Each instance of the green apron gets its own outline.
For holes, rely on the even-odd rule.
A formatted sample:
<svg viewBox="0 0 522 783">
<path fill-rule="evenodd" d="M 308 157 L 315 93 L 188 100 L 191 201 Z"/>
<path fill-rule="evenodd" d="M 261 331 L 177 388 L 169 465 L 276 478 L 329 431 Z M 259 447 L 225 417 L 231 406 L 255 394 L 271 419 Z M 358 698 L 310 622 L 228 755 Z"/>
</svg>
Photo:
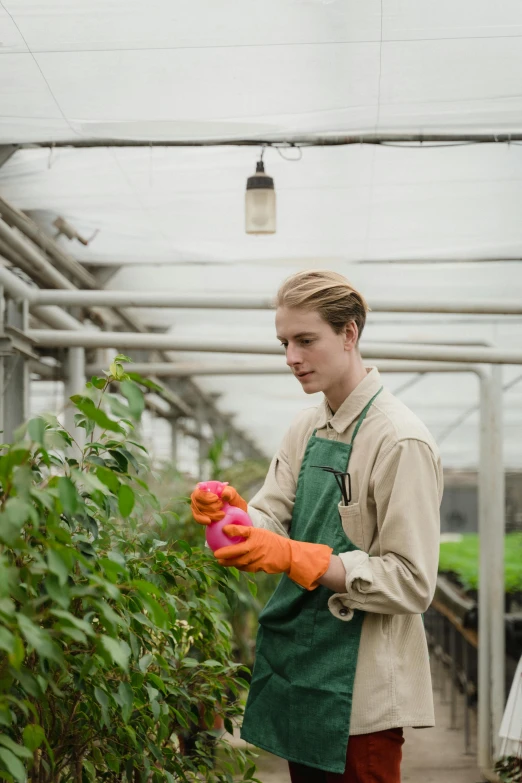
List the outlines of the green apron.
<svg viewBox="0 0 522 783">
<path fill-rule="evenodd" d="M 342 622 L 329 611 L 328 600 L 333 591 L 323 586 L 308 592 L 284 575 L 260 616 L 254 669 L 241 734 L 244 740 L 288 760 L 334 773 L 343 773 L 345 768 L 355 674 L 364 613 L 356 609 L 352 621 Z M 339 490 L 334 475 L 312 467 L 325 464 L 341 472 L 347 471 L 355 438 L 376 394 L 361 413 L 349 444 L 317 437 L 314 432 L 308 442 L 299 474 L 290 533 L 293 540 L 325 544 L 333 548 L 334 554 L 357 549 L 342 530 L 337 505 Z"/>
</svg>

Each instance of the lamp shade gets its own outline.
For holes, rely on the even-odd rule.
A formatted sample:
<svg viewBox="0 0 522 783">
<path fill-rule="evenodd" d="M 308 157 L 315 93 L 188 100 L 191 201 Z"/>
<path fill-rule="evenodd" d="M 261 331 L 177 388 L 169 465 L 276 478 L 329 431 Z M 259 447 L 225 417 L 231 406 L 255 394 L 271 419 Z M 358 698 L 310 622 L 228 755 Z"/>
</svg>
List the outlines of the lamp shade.
<svg viewBox="0 0 522 783">
<path fill-rule="evenodd" d="M 256 167 L 256 173 L 247 180 L 245 199 L 245 229 L 247 234 L 272 234 L 276 232 L 276 199 L 273 179 L 265 174 L 263 161 L 258 161 Z"/>
</svg>

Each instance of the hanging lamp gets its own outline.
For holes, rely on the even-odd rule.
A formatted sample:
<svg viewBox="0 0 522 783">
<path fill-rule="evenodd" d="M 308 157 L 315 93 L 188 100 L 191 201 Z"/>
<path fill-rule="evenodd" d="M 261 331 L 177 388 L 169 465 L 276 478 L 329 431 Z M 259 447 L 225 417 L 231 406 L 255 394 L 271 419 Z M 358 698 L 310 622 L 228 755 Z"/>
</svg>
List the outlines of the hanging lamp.
<svg viewBox="0 0 522 783">
<path fill-rule="evenodd" d="M 272 234 L 276 232 L 276 198 L 273 178 L 265 174 L 263 159 L 264 149 L 259 160 L 256 165 L 256 173 L 247 179 L 245 199 L 245 229 L 247 234 Z"/>
</svg>

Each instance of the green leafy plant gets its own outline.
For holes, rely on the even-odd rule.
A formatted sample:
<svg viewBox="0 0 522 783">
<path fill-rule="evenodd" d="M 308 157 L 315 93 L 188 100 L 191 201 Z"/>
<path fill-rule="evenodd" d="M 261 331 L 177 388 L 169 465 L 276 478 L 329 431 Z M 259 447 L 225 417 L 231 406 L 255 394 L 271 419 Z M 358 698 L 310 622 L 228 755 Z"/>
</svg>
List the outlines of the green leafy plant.
<svg viewBox="0 0 522 783">
<path fill-rule="evenodd" d="M 227 756 L 216 765 L 214 747 L 205 738 L 220 733 L 214 727 L 221 722 L 230 732 L 242 709 L 238 696 L 245 685 L 242 664 L 231 660 L 230 627 L 223 615 L 223 595 L 230 592 L 230 576 L 205 549 L 160 534 L 170 528 L 174 512 L 164 509 L 148 483 L 151 467 L 147 452 L 133 434 L 144 407 L 143 389 L 150 382 L 125 371 L 126 356 L 117 356 L 105 378 L 93 378 L 83 394 L 70 398 L 77 411 L 75 424 L 85 432 L 85 445 L 79 445 L 52 414 L 33 419 L 17 433 L 16 442 L 2 447 L 0 459 L 0 777 L 10 782 L 55 783 L 105 780 L 137 783 L 186 780 L 231 781 L 235 771 L 250 781 L 256 770 L 245 752 L 226 746 Z M 199 740 L 187 749 L 185 739 L 197 727 Z"/>
<path fill-rule="evenodd" d="M 460 541 L 443 542 L 440 547 L 439 571 L 454 573 L 466 589 L 479 589 L 479 549 L 480 541 L 477 534 L 465 534 Z M 505 536 L 505 592 L 516 592 L 522 590 L 522 533 L 510 533 Z"/>
<path fill-rule="evenodd" d="M 494 769 L 499 778 L 502 783 L 522 783 L 522 758 L 515 756 L 506 756 L 497 761 Z"/>
</svg>

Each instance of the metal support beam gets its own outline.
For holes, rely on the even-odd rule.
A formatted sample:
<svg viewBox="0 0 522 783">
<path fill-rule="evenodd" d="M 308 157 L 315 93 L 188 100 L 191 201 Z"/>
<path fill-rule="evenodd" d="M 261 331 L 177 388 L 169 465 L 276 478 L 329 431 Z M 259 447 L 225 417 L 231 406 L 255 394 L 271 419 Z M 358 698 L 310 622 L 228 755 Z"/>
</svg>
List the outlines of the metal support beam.
<svg viewBox="0 0 522 783">
<path fill-rule="evenodd" d="M 264 342 L 214 341 L 196 338 L 190 339 L 181 338 L 171 334 L 142 334 L 118 332 L 98 332 L 83 330 L 82 332 L 54 330 L 28 330 L 28 336 L 41 346 L 52 347 L 89 347 L 94 348 L 105 347 L 135 349 L 145 348 L 177 351 L 282 355 L 283 348 L 276 342 Z M 508 349 L 473 347 L 390 344 L 376 342 L 362 345 L 363 358 L 403 359 L 410 360 L 492 364 L 522 364 L 522 350 Z"/>
<path fill-rule="evenodd" d="M 29 343 L 24 342 L 24 337 L 28 324 L 28 308 L 26 302 L 16 302 L 0 293 L 1 305 L 0 332 L 0 426 L 2 442 L 12 442 L 16 430 L 29 416 L 29 393 L 30 379 L 28 359 L 33 356 Z"/>
<path fill-rule="evenodd" d="M 95 277 L 89 272 L 74 258 L 62 250 L 56 242 L 37 226 L 35 222 L 23 212 L 10 204 L 4 199 L 0 197 L 0 214 L 5 222 L 21 231 L 24 235 L 50 256 L 61 272 L 66 275 L 72 275 L 79 283 L 90 288 L 96 288 L 97 284 Z M 67 303 L 61 303 L 67 307 Z"/>
<path fill-rule="evenodd" d="M 292 375 L 291 370 L 281 358 L 272 364 L 264 363 L 223 364 L 213 363 L 174 363 L 164 362 L 134 363 L 128 367 L 134 372 L 146 377 L 153 375 L 159 378 L 164 377 L 176 377 L 183 378 L 191 376 L 268 375 Z M 423 374 L 433 372 L 458 372 L 460 367 L 462 372 L 469 372 L 469 365 L 465 364 L 434 362 L 412 362 L 396 360 L 375 359 L 375 363 L 380 372 L 409 372 Z M 100 374 L 104 370 L 105 366 L 95 364 L 87 366 L 87 376 Z"/>
<path fill-rule="evenodd" d="M 0 219 L 0 238 L 16 252 L 25 258 L 32 264 L 34 271 L 41 280 L 45 281 L 47 285 L 54 285 L 61 289 L 74 290 L 74 285 L 56 269 L 53 266 L 45 257 L 42 252 L 25 237 L 21 234 L 9 226 L 4 220 Z"/>
<path fill-rule="evenodd" d="M 36 292 L 35 300 L 36 304 L 91 307 L 95 306 L 118 307 L 144 307 L 167 308 L 210 309 L 274 310 L 274 298 L 261 295 L 184 295 L 162 291 L 94 290 L 83 290 L 69 291 L 49 289 L 42 289 Z M 427 300 L 375 299 L 369 302 L 372 312 L 451 314 L 494 315 L 522 315 L 522 302 L 519 298 L 496 300 L 473 301 L 465 300 L 447 300 L 443 301 Z"/>
<path fill-rule="evenodd" d="M 489 601 L 490 654 L 491 670 L 490 680 L 491 696 L 490 712 L 491 720 L 490 730 L 493 741 L 492 753 L 495 754 L 499 748 L 499 738 L 498 734 L 505 706 L 505 580 L 504 569 L 505 517 L 505 482 L 503 458 L 503 420 L 502 367 L 490 367 L 488 380 L 489 390 L 488 433 L 490 438 L 489 447 L 489 477 L 485 477 L 489 522 L 485 546 L 481 544 L 481 549 L 486 548 L 489 572 L 487 593 L 480 598 Z"/>
<path fill-rule="evenodd" d="M 178 461 L 178 443 L 179 435 L 177 419 L 175 418 L 171 418 L 168 420 L 171 428 L 171 454 L 170 456 L 172 464 L 177 467 Z"/>
<path fill-rule="evenodd" d="M 0 167 L 4 165 L 17 150 L 17 145 L 0 145 Z"/>
<path fill-rule="evenodd" d="M 0 285 L 3 285 L 10 296 L 19 301 L 27 301 L 31 310 L 35 315 L 46 323 L 58 329 L 80 331 L 84 330 L 84 326 L 78 321 L 57 306 L 38 306 L 34 300 L 38 289 L 32 288 L 6 268 L 0 265 Z M 173 390 L 164 389 L 163 395 L 173 407 L 184 415 L 193 416 L 192 407 Z M 218 416 L 222 415 L 209 398 L 191 381 L 186 381 L 186 399 L 191 401 L 194 396 L 202 396 L 205 402 Z M 117 310 L 118 314 L 131 322 L 131 327 L 139 330 L 135 337 L 145 336 L 141 333 L 148 330 L 133 317 L 129 317 L 124 311 Z M 261 452 L 252 444 L 248 444 L 258 456 L 263 456 Z M 112 344 L 105 347 L 113 348 Z M 153 345 L 152 351 L 158 346 Z M 80 345 L 71 347 L 85 347 Z M 168 358 L 167 354 L 162 358 Z"/>
<path fill-rule="evenodd" d="M 97 139 L 81 139 L 75 138 L 65 141 L 46 140 L 20 144 L 20 148 L 37 146 L 58 148 L 63 147 L 89 148 L 94 147 L 195 147 L 218 146 L 254 146 L 273 145 L 278 146 L 291 144 L 297 146 L 339 146 L 355 144 L 417 143 L 421 144 L 466 142 L 481 143 L 508 143 L 514 141 L 522 141 L 522 131 L 515 131 L 508 133 L 503 130 L 498 132 L 463 132 L 459 133 L 447 132 L 365 132 L 350 134 L 280 134 L 262 137 L 241 139 L 224 137 L 202 140 L 161 140 L 139 139 L 134 140 L 109 138 Z"/>
<path fill-rule="evenodd" d="M 85 365 L 85 348 L 70 348 L 66 353 L 66 358 L 64 362 L 65 374 L 64 392 L 65 404 L 65 409 L 64 424 L 65 428 L 75 439 L 80 446 L 82 447 L 85 430 L 76 427 L 74 420 L 75 410 L 70 403 L 69 398 L 74 395 L 80 393 L 84 390 L 86 380 Z"/>
</svg>

